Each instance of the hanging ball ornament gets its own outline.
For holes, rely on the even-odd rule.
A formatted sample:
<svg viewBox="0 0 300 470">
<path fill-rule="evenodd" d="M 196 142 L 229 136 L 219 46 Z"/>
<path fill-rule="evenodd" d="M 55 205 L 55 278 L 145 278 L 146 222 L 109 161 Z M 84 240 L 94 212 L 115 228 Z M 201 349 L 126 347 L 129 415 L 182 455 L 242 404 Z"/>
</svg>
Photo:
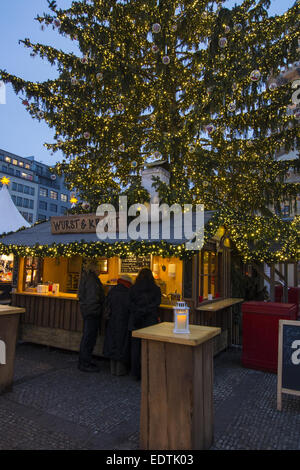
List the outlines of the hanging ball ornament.
<svg viewBox="0 0 300 470">
<path fill-rule="evenodd" d="M 57 17 L 54 21 L 54 25 L 57 27 L 60 27 L 61 26 L 61 22 Z"/>
<path fill-rule="evenodd" d="M 159 151 L 155 151 L 153 154 L 153 155 L 155 158 L 156 159 L 160 159 L 162 155 L 161 154 Z"/>
<path fill-rule="evenodd" d="M 155 114 L 151 114 L 150 117 L 151 122 L 155 122 L 156 121 L 156 117 Z"/>
<path fill-rule="evenodd" d="M 99 81 L 101 81 L 103 78 L 103 73 L 102 72 L 98 72 L 96 75 L 96 79 Z"/>
<path fill-rule="evenodd" d="M 233 28 L 235 32 L 239 32 L 242 31 L 243 27 L 241 23 L 236 23 Z"/>
<path fill-rule="evenodd" d="M 228 38 L 223 37 L 219 39 L 219 45 L 221 48 L 225 48 L 226 47 L 228 42 L 227 39 Z"/>
<path fill-rule="evenodd" d="M 253 70 L 250 75 L 250 77 L 251 81 L 256 82 L 258 82 L 260 80 L 261 76 L 261 74 L 259 70 Z"/>
<path fill-rule="evenodd" d="M 83 202 L 81 205 L 84 210 L 86 210 L 90 208 L 90 204 L 86 202 Z"/>
<path fill-rule="evenodd" d="M 220 60 L 223 61 L 227 58 L 226 57 L 224 54 L 220 54 Z"/>
<path fill-rule="evenodd" d="M 228 106 L 228 111 L 230 112 L 234 112 L 236 109 L 236 103 L 234 102 L 230 102 Z"/>
<path fill-rule="evenodd" d="M 215 128 L 213 124 L 207 124 L 209 125 L 205 126 L 205 130 L 208 134 L 212 134 L 215 129 Z"/>
<path fill-rule="evenodd" d="M 83 135 L 85 139 L 89 139 L 90 138 L 90 134 L 87 130 L 86 133 L 85 131 Z"/>
<path fill-rule="evenodd" d="M 134 168 L 138 167 L 137 166 L 137 162 L 136 161 L 132 161 L 131 163 L 131 167 Z"/>
<path fill-rule="evenodd" d="M 120 150 L 118 151 L 124 152 L 125 150 L 125 144 L 120 144 L 118 148 Z"/>
<path fill-rule="evenodd" d="M 300 109 L 297 109 L 295 113 L 294 114 L 295 119 L 298 120 L 300 119 Z"/>
<path fill-rule="evenodd" d="M 269 87 L 268 87 L 270 91 L 275 91 L 273 90 L 277 89 L 278 85 L 277 85 L 276 81 L 272 81 L 269 85 Z"/>
<path fill-rule="evenodd" d="M 188 149 L 190 154 L 191 152 L 192 154 L 195 153 L 196 148 L 195 147 L 195 146 L 191 144 L 192 145 L 189 145 Z"/>
<path fill-rule="evenodd" d="M 120 112 L 124 110 L 124 106 L 123 103 L 118 103 L 117 108 L 119 112 L 120 110 Z"/>
<path fill-rule="evenodd" d="M 44 116 L 44 115 L 43 111 L 39 110 L 37 113 L 38 118 L 43 118 Z"/>
<path fill-rule="evenodd" d="M 230 31 L 230 27 L 227 25 L 225 25 L 224 30 L 225 34 L 228 34 Z"/>
<path fill-rule="evenodd" d="M 166 55 L 164 57 L 163 55 L 162 61 L 164 65 L 166 65 L 170 64 L 170 57 Z"/>
<path fill-rule="evenodd" d="M 153 45 L 151 49 L 154 54 L 155 52 L 155 54 L 159 52 L 159 47 L 157 45 Z"/>
<path fill-rule="evenodd" d="M 88 62 L 88 58 L 89 57 L 85 56 L 81 58 L 80 61 L 82 64 L 87 64 Z"/>
<path fill-rule="evenodd" d="M 203 186 L 206 187 L 210 184 L 209 183 L 208 181 L 203 181 Z"/>
<path fill-rule="evenodd" d="M 152 31 L 154 34 L 158 34 L 161 30 L 161 27 L 159 23 L 156 23 L 152 25 Z"/>
</svg>

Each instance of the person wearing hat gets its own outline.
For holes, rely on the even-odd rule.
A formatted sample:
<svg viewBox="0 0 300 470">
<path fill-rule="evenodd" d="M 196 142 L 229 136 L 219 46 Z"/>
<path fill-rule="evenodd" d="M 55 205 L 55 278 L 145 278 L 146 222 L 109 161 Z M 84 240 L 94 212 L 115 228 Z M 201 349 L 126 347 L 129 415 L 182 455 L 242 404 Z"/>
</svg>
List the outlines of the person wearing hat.
<svg viewBox="0 0 300 470">
<path fill-rule="evenodd" d="M 110 359 L 111 371 L 112 375 L 125 375 L 128 371 L 130 363 L 130 333 L 128 329 L 129 313 L 129 295 L 132 284 L 132 280 L 130 276 L 126 275 L 121 275 L 117 281 L 117 285 L 111 288 L 107 296 L 106 303 L 106 310 L 107 322 L 104 343 L 103 355 Z"/>
<path fill-rule="evenodd" d="M 92 361 L 92 354 L 97 340 L 105 298 L 104 290 L 101 282 L 99 278 L 100 270 L 97 261 L 93 260 L 87 263 L 82 273 L 78 293 L 80 309 L 83 319 L 83 332 L 80 347 L 78 367 L 80 371 L 89 372 L 98 372 L 99 368 Z"/>
</svg>

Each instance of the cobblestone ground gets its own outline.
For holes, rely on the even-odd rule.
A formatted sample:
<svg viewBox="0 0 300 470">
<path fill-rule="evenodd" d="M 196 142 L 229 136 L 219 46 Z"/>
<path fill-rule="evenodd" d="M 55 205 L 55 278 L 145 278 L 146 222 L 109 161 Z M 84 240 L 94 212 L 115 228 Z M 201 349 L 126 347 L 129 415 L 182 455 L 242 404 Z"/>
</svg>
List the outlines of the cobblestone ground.
<svg viewBox="0 0 300 470">
<path fill-rule="evenodd" d="M 14 387 L 12 391 L 0 396 L 0 449 L 112 449 L 117 450 L 138 449 L 139 427 L 140 384 L 128 376 L 118 377 L 110 375 L 109 362 L 103 359 L 99 361 L 101 368 L 100 374 L 88 374 L 80 372 L 77 368 L 77 354 L 29 344 L 22 344 L 17 347 Z M 243 368 L 241 366 L 241 350 L 231 348 L 214 359 L 214 372 L 215 441 L 212 450 L 274 450 L 300 450 L 300 397 L 283 395 L 283 407 L 281 412 L 276 410 L 276 375 Z"/>
</svg>

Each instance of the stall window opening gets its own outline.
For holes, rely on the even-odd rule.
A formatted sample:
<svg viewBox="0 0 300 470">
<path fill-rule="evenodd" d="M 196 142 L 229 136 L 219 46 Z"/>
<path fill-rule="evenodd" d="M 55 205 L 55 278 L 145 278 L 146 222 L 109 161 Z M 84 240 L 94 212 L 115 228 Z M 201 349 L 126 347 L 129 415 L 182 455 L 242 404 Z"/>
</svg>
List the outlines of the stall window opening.
<svg viewBox="0 0 300 470">
<path fill-rule="evenodd" d="M 211 300 L 213 297 L 220 296 L 219 287 L 220 257 L 221 255 L 217 253 L 216 249 L 203 249 L 199 255 L 199 300 Z"/>
<path fill-rule="evenodd" d="M 24 272 L 24 290 L 28 289 L 29 288 L 34 288 L 40 283 L 41 279 L 41 275 L 42 271 L 41 266 L 41 260 L 37 257 L 28 257 L 25 259 Z"/>
</svg>

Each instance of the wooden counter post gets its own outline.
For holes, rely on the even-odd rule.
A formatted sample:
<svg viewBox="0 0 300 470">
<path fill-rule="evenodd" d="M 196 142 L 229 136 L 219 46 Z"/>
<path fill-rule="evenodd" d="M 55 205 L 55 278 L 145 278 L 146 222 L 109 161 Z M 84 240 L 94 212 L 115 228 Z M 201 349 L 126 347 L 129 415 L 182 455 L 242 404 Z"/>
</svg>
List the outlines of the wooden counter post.
<svg viewBox="0 0 300 470">
<path fill-rule="evenodd" d="M 220 328 L 190 325 L 190 334 L 173 334 L 174 323 L 166 322 L 139 330 L 133 331 L 132 336 L 142 338 L 142 381 L 140 427 L 140 448 L 150 450 L 185 450 L 209 449 L 213 442 L 213 343 L 212 338 L 221 333 Z"/>
<path fill-rule="evenodd" d="M 10 390 L 12 386 L 14 373 L 14 369 L 15 353 L 18 329 L 20 314 L 25 312 L 26 309 L 0 305 L 0 393 Z"/>
</svg>

